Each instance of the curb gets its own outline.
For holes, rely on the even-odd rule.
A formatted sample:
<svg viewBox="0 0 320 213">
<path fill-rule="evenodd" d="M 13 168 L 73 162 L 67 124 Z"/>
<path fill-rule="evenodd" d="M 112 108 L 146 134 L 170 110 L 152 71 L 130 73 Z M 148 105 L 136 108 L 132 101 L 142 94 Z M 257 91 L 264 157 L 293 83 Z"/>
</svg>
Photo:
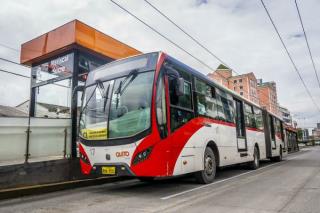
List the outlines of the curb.
<svg viewBox="0 0 320 213">
<path fill-rule="evenodd" d="M 32 186 L 21 187 L 9 189 L 6 189 L 0 190 L 0 200 L 10 199 L 12 198 L 16 198 L 29 195 L 36 195 L 53 192 L 70 189 L 89 186 L 95 185 L 99 185 L 112 182 L 116 182 L 124 180 L 129 178 L 113 177 L 102 177 L 100 178 L 90 179 L 78 180 L 62 182 L 55 183 L 43 184 Z"/>
</svg>

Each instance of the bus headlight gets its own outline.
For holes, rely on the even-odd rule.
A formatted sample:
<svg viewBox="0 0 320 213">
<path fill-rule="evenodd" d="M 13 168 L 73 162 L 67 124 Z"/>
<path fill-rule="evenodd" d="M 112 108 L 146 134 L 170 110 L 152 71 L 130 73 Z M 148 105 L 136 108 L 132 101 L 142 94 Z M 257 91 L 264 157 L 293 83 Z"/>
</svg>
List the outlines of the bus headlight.
<svg viewBox="0 0 320 213">
<path fill-rule="evenodd" d="M 136 156 L 135 156 L 133 161 L 133 165 L 135 165 L 147 159 L 149 156 L 152 150 L 152 147 L 150 147 L 136 154 Z"/>
</svg>

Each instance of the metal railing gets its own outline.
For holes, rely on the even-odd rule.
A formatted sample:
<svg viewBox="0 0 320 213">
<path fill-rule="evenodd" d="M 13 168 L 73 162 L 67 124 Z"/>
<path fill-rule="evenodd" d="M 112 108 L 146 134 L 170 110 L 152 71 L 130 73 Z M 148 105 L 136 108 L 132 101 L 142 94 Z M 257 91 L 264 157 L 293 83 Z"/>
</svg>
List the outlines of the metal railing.
<svg viewBox="0 0 320 213">
<path fill-rule="evenodd" d="M 0 164 L 4 164 L 4 162 L 23 162 L 34 161 L 49 158 L 69 158 L 71 153 L 71 119 L 59 119 L 37 118 L 31 118 L 29 123 L 29 118 L 9 117 L 0 117 Z"/>
</svg>

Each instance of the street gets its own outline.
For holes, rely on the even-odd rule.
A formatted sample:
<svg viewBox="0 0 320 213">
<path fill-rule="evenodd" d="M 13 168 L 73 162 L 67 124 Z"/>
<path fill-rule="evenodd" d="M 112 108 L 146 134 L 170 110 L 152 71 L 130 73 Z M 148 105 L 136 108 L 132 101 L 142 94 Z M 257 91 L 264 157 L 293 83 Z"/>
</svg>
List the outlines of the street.
<svg viewBox="0 0 320 213">
<path fill-rule="evenodd" d="M 144 183 L 134 179 L 101 185 L 58 192 L 9 200 L 0 201 L 0 213 L 22 212 L 131 212 L 228 212 L 316 212 L 320 212 L 320 149 L 316 147 L 306 149 L 297 153 L 289 155 L 281 163 L 262 162 L 259 170 L 251 171 L 242 166 L 227 168 L 218 171 L 217 177 L 214 183 L 206 185 L 197 184 L 192 177 L 184 177 L 167 180 L 161 180 L 150 183 Z"/>
</svg>

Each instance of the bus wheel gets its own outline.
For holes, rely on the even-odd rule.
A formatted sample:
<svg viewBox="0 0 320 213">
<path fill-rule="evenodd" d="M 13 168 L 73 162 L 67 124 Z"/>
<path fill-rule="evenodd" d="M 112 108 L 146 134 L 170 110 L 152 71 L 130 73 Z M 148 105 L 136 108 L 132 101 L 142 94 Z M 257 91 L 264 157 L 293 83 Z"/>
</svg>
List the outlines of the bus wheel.
<svg viewBox="0 0 320 213">
<path fill-rule="evenodd" d="M 255 146 L 254 148 L 254 152 L 253 157 L 254 155 L 254 160 L 248 164 L 249 168 L 250 169 L 255 170 L 259 168 L 260 159 L 259 154 L 258 148 Z"/>
<path fill-rule="evenodd" d="M 204 170 L 195 173 L 195 177 L 197 181 L 198 182 L 202 184 L 207 184 L 213 182 L 216 172 L 216 160 L 215 155 L 213 151 L 210 147 L 206 147 L 204 154 Z"/>
</svg>

